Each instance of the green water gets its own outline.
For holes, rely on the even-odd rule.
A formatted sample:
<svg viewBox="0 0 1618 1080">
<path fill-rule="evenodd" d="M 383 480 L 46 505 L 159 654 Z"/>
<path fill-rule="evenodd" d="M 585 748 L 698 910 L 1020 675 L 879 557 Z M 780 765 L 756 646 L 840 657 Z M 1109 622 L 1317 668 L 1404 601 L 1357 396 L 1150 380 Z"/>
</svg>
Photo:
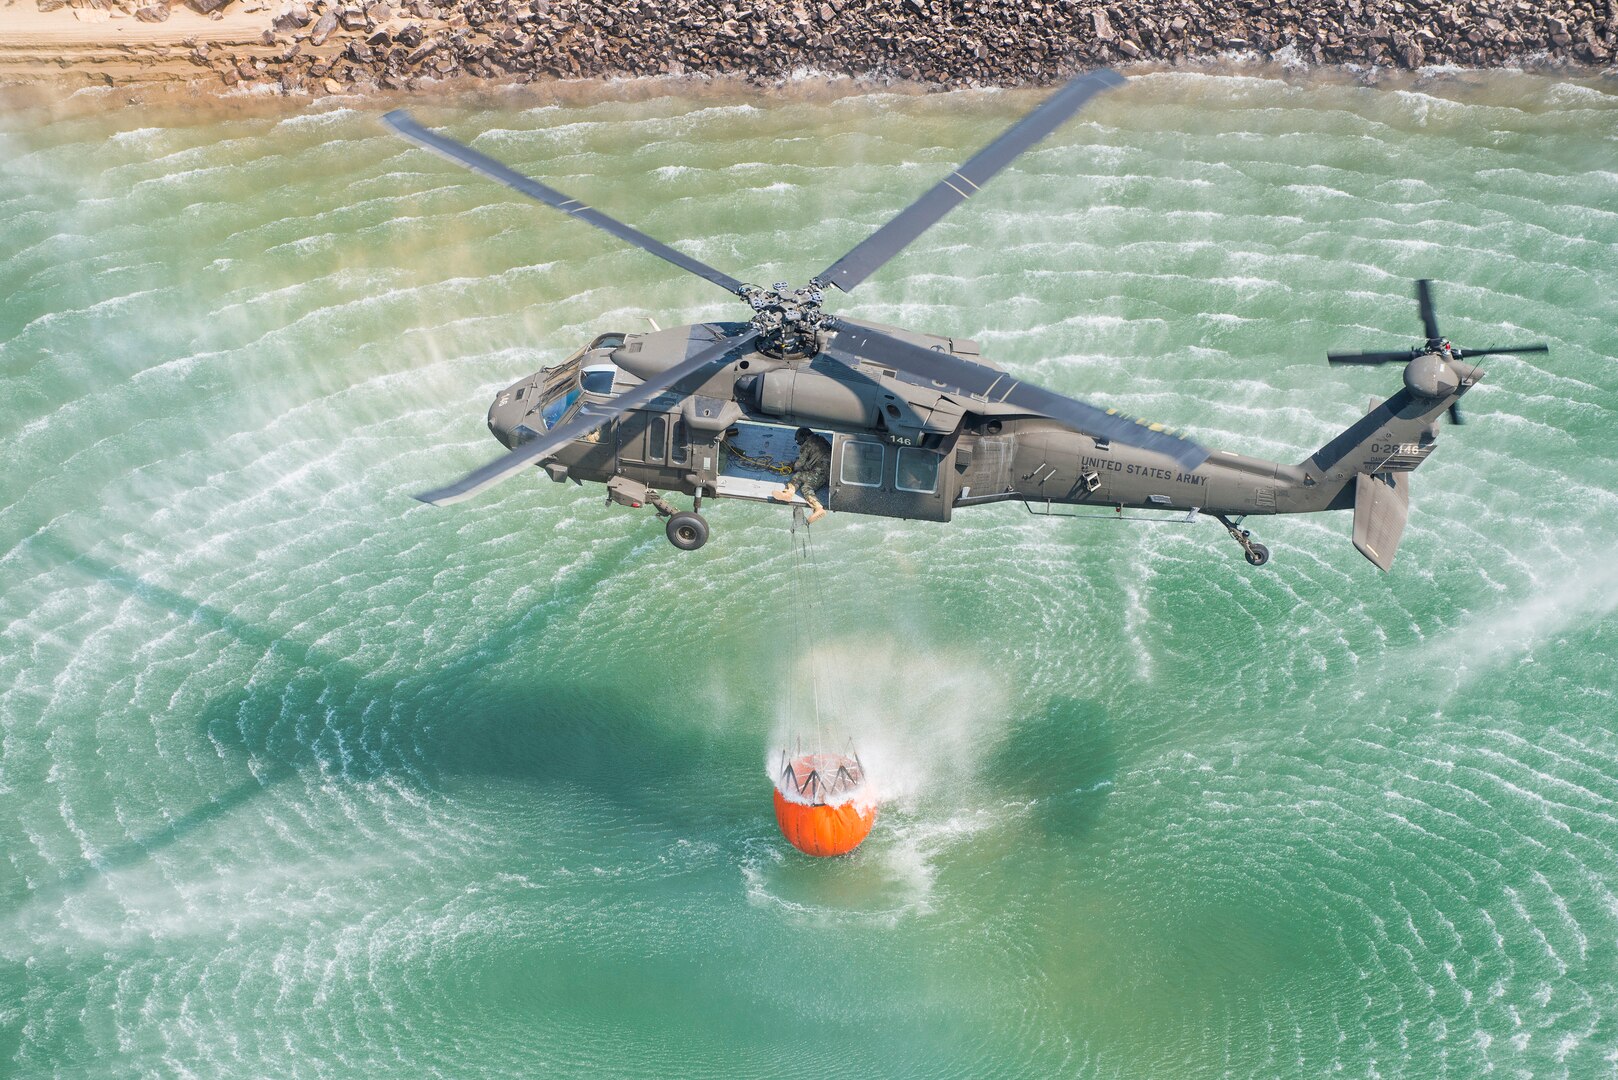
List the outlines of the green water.
<svg viewBox="0 0 1618 1080">
<path fill-rule="evenodd" d="M 14 101 L 0 116 L 0 1073 L 10 1076 L 1446 1076 L 1610 1076 L 1618 1066 L 1618 495 L 1618 98 L 1611 89 L 1516 74 L 1444 76 L 1401 89 L 1158 73 L 1110 94 L 835 308 L 855 316 L 978 338 L 991 356 L 1054 388 L 1187 429 L 1205 444 L 1298 462 L 1399 383 L 1396 370 L 1328 370 L 1326 348 L 1398 348 L 1418 336 L 1409 278 L 1435 277 L 1444 331 L 1461 345 L 1547 340 L 1549 356 L 1498 357 L 1415 484 L 1410 528 L 1390 576 L 1352 550 L 1347 514 L 1260 522 L 1274 561 L 1255 572 L 1218 528 L 1040 521 L 1014 505 L 972 509 L 947 526 L 833 515 L 816 533 L 830 623 L 818 645 L 867 766 L 890 797 L 870 841 L 848 860 L 806 860 L 776 835 L 763 763 L 783 725 L 800 607 L 782 514 L 714 503 L 709 546 L 678 554 L 653 518 L 535 475 L 448 510 L 409 500 L 498 452 L 482 420 L 494 390 L 606 331 L 739 315 L 721 292 L 383 134 L 375 109 L 264 103 L 215 110 L 84 94 L 56 110 Z M 415 101 L 419 117 L 743 278 L 803 281 L 1037 100 L 1022 93 L 750 92 L 669 84 L 554 105 L 535 95 Z"/>
</svg>

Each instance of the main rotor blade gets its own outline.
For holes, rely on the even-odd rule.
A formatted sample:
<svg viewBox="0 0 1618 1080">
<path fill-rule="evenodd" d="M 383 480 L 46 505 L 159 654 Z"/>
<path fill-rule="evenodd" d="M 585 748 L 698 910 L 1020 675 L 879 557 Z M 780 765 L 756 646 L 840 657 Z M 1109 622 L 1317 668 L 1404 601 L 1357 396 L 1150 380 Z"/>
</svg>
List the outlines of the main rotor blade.
<svg viewBox="0 0 1618 1080">
<path fill-rule="evenodd" d="M 1418 279 L 1415 283 L 1415 290 L 1426 337 L 1430 342 L 1440 337 L 1432 296 L 1431 279 Z"/>
<path fill-rule="evenodd" d="M 1112 410 L 1104 410 L 1017 379 L 1008 374 L 940 350 L 925 348 L 870 328 L 834 319 L 831 326 L 838 332 L 838 344 L 843 351 L 952 386 L 965 392 L 1052 418 L 1084 432 L 1165 455 L 1189 471 L 1209 457 L 1208 451 L 1184 436 Z"/>
<path fill-rule="evenodd" d="M 1328 362 L 1335 364 L 1378 364 L 1410 361 L 1417 353 L 1409 349 L 1397 351 L 1357 352 L 1353 353 L 1328 352 Z"/>
<path fill-rule="evenodd" d="M 383 122 L 403 137 L 452 161 L 599 228 L 733 293 L 738 293 L 745 286 L 742 282 L 691 257 L 554 189 L 521 174 L 499 162 L 465 145 L 425 129 L 403 110 L 395 110 L 384 115 Z"/>
<path fill-rule="evenodd" d="M 1023 152 L 1058 128 L 1096 94 L 1124 83 L 1124 78 L 1111 70 L 1103 69 L 1076 77 L 957 170 L 877 230 L 818 276 L 818 280 L 837 286 L 842 291 L 849 292 L 941 218 L 975 192 Z"/>
<path fill-rule="evenodd" d="M 447 505 L 462 501 L 515 474 L 569 442 L 590 434 L 623 413 L 649 402 L 662 393 L 711 366 L 718 366 L 728 354 L 759 336 L 757 330 L 750 329 L 740 335 L 725 338 L 657 376 L 626 392 L 611 402 L 598 407 L 585 406 L 574 418 L 467 475 L 452 485 L 415 495 L 418 500 L 434 505 Z"/>
</svg>

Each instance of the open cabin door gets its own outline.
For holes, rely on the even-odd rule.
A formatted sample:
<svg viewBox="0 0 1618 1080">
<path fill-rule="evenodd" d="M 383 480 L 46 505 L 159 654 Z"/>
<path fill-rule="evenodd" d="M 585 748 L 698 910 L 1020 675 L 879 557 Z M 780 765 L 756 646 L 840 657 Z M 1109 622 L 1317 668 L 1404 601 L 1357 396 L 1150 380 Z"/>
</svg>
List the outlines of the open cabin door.
<svg viewBox="0 0 1618 1080">
<path fill-rule="evenodd" d="M 822 497 L 829 510 L 924 520 L 949 521 L 959 478 L 953 466 L 955 453 L 892 445 L 868 436 L 850 436 L 819 429 L 832 443 L 830 481 Z M 744 421 L 732 426 L 721 445 L 721 471 L 715 483 L 715 495 L 766 502 L 784 484 L 797 452 L 793 426 Z"/>
</svg>

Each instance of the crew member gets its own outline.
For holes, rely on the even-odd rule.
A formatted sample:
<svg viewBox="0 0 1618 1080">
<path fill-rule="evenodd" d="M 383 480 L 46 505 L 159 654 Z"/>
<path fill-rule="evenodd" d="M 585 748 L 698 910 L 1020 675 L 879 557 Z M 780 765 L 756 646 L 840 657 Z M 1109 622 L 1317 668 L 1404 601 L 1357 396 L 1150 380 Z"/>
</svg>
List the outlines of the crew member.
<svg viewBox="0 0 1618 1080">
<path fill-rule="evenodd" d="M 799 427 L 794 435 L 799 451 L 787 486 L 773 494 L 774 499 L 784 502 L 791 502 L 795 494 L 801 494 L 812 510 L 806 521 L 811 524 L 827 513 L 817 496 L 818 489 L 828 484 L 831 452 L 831 442 L 806 427 Z"/>
</svg>

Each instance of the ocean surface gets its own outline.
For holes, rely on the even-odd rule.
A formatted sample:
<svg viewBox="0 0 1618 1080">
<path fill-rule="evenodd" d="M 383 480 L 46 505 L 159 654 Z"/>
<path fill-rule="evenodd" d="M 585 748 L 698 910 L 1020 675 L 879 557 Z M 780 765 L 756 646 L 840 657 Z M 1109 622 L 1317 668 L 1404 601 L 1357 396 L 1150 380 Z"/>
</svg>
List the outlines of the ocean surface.
<svg viewBox="0 0 1618 1080">
<path fill-rule="evenodd" d="M 1618 84 L 1434 71 L 1373 89 L 1312 77 L 1152 73 L 1097 101 L 833 310 L 977 340 L 1012 371 L 1070 394 L 1186 429 L 1206 445 L 1299 462 L 1399 384 L 1398 368 L 1329 369 L 1325 350 L 1407 347 L 1420 336 L 1410 279 L 1434 278 L 1443 331 L 1463 347 L 1547 341 L 1550 354 L 1497 357 L 1415 482 L 1409 530 L 1388 576 L 1351 548 L 1349 514 L 1249 520 L 1274 559 L 1255 571 L 1218 526 L 1036 519 L 1017 504 L 971 509 L 946 526 L 834 514 L 815 530 L 816 573 L 802 585 L 781 510 L 712 502 L 709 546 L 680 554 L 649 512 L 603 506 L 603 491 L 523 477 L 453 509 L 410 500 L 500 452 L 483 423 L 495 390 L 605 333 L 741 315 L 720 290 L 387 135 L 377 117 L 396 102 L 134 101 L 108 90 L 0 108 L 0 1075 L 11 1077 L 1318 1077 L 1614 1076 L 1618 1059 Z M 1039 100 L 1036 92 L 873 93 L 809 80 L 779 91 L 678 82 L 408 99 L 418 118 L 749 281 L 802 280 L 828 264 Z M 837 679 L 834 717 L 888 797 L 873 835 L 852 858 L 816 862 L 778 836 L 765 764 L 799 725 L 808 656 Z"/>
</svg>

